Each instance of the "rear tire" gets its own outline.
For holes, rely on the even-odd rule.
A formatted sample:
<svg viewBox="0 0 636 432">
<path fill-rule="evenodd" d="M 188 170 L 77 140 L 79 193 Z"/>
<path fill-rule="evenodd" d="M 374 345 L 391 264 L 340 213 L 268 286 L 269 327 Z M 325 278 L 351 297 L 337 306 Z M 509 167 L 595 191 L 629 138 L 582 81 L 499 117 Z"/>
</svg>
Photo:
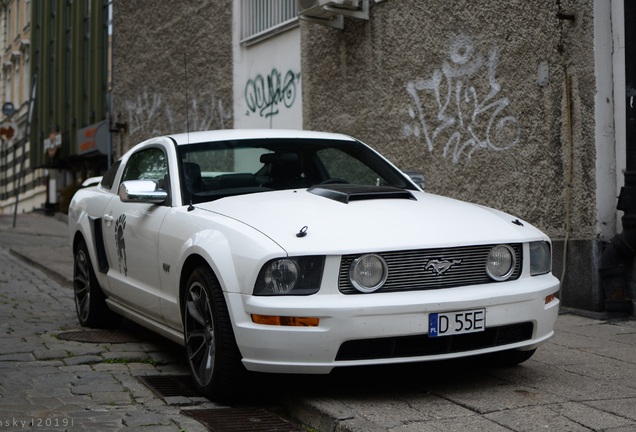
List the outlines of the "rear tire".
<svg viewBox="0 0 636 432">
<path fill-rule="evenodd" d="M 206 266 L 202 266 L 195 269 L 188 280 L 183 303 L 182 313 L 184 325 L 184 339 L 188 364 L 197 390 L 206 397 L 219 402 L 231 402 L 239 398 L 243 392 L 247 372 L 241 362 L 241 355 L 236 343 L 226 303 L 219 283 L 211 269 Z"/>
<path fill-rule="evenodd" d="M 81 240 L 76 247 L 74 253 L 74 272 L 73 276 L 74 298 L 77 313 L 79 321 L 82 326 L 94 328 L 106 328 L 111 329 L 120 326 L 122 321 L 122 317 L 116 314 L 109 309 L 105 301 L 106 297 L 100 287 L 94 272 L 87 246 L 84 240 Z"/>
</svg>

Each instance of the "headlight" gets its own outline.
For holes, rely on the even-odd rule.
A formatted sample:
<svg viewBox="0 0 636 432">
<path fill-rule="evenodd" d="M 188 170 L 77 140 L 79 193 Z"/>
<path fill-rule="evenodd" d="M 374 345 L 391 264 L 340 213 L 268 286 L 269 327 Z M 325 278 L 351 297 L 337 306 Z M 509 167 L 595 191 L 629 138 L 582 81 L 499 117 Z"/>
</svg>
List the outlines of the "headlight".
<svg viewBox="0 0 636 432">
<path fill-rule="evenodd" d="M 388 276 L 388 267 L 386 262 L 381 256 L 374 254 L 367 254 L 355 259 L 350 266 L 349 276 L 352 284 L 356 289 L 364 293 L 368 293 L 376 291 L 385 283 Z"/>
<path fill-rule="evenodd" d="M 305 257 L 295 257 L 275 259 L 270 261 L 264 265 L 259 274 L 254 289 L 254 295 L 260 295 L 264 296 L 273 295 L 309 295 L 318 292 L 321 282 L 325 259 L 324 256 L 309 256 Z"/>
<path fill-rule="evenodd" d="M 530 274 L 533 276 L 548 273 L 551 271 L 551 265 L 552 261 L 551 256 L 550 243 L 543 241 L 529 243 L 530 253 Z"/>
<path fill-rule="evenodd" d="M 489 276 L 496 281 L 503 281 L 508 279 L 514 271 L 516 263 L 516 259 L 514 251 L 510 246 L 504 245 L 497 245 L 492 248 L 487 258 L 486 271 Z"/>
</svg>

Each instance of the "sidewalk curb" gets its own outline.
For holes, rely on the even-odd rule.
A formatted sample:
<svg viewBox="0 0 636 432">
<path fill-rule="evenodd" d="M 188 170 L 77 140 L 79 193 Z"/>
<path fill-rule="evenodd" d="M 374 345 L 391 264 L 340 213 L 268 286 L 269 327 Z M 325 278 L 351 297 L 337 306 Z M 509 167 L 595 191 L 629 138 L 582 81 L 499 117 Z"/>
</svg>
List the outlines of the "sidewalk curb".
<svg viewBox="0 0 636 432">
<path fill-rule="evenodd" d="M 59 273 L 52 270 L 46 265 L 36 261 L 24 254 L 12 248 L 8 249 L 10 254 L 25 262 L 41 271 L 62 286 L 71 288 L 73 285 L 73 281 L 67 278 Z"/>
</svg>

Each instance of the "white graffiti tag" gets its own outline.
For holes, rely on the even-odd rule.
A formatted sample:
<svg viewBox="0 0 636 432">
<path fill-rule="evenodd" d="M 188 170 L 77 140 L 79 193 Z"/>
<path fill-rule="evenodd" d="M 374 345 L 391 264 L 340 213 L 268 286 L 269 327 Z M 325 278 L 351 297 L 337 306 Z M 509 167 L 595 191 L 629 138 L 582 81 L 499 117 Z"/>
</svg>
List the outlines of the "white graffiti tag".
<svg viewBox="0 0 636 432">
<path fill-rule="evenodd" d="M 458 164 L 464 158 L 469 160 L 474 151 L 482 148 L 496 151 L 508 149 L 518 143 L 520 136 L 518 121 L 514 116 L 503 116 L 502 111 L 511 103 L 507 97 L 498 97 L 501 89 L 496 77 L 496 71 L 499 60 L 498 48 L 492 48 L 486 60 L 481 54 L 475 53 L 473 41 L 465 37 L 460 37 L 450 47 L 450 62 L 444 62 L 440 69 L 435 70 L 430 79 L 419 79 L 407 83 L 406 90 L 412 99 L 412 104 L 408 109 L 408 113 L 412 120 L 403 126 L 403 135 L 412 136 L 425 142 L 430 153 L 443 144 L 443 157 L 452 157 L 453 163 Z M 479 78 L 485 78 L 487 82 L 487 94 L 483 97 L 479 93 Z M 427 112 L 432 106 L 434 113 Z M 434 102 L 429 102 L 426 98 L 432 98 Z"/>
<path fill-rule="evenodd" d="M 126 100 L 124 104 L 125 108 L 128 113 L 130 129 L 130 133 L 144 132 L 148 132 L 152 134 L 158 134 L 162 132 L 155 126 L 158 122 L 156 119 L 159 115 L 162 104 L 162 96 L 158 94 L 149 94 L 145 88 L 142 93 L 137 95 L 135 101 Z"/>
<path fill-rule="evenodd" d="M 214 129 L 224 129 L 232 115 L 231 111 L 226 110 L 221 99 L 210 93 L 201 92 L 198 97 L 193 97 L 186 103 L 190 105 L 184 108 L 188 111 L 187 117 L 182 109 L 177 116 L 173 111 L 170 103 L 164 103 L 168 98 L 159 93 L 150 93 L 145 87 L 139 95 L 133 100 L 126 100 L 123 105 L 128 114 L 131 134 L 150 135 L 158 135 L 175 131 L 186 130 L 192 131 Z"/>
</svg>

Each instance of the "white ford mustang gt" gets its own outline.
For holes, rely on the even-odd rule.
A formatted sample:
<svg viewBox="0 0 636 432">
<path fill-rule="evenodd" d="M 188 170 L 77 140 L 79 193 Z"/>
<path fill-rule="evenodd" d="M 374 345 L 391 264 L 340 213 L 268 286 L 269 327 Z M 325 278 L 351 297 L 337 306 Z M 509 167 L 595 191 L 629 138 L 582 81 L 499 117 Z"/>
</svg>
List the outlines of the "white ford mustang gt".
<svg viewBox="0 0 636 432">
<path fill-rule="evenodd" d="M 74 251 L 74 296 L 80 324 L 91 327 L 116 327 L 123 316 L 183 345 L 197 389 L 214 400 L 235 398 L 248 371 L 295 373 L 329 373 L 334 367 L 428 361 L 487 354 L 502 364 L 512 365 L 528 360 L 539 344 L 551 337 L 558 312 L 559 281 L 551 274 L 551 244 L 548 237 L 525 221 L 502 212 L 423 192 L 412 180 L 368 146 L 349 136 L 303 131 L 227 130 L 173 135 L 150 139 L 132 148 L 105 174 L 99 185 L 82 189 L 74 196 L 69 211 L 70 240 Z"/>
</svg>

